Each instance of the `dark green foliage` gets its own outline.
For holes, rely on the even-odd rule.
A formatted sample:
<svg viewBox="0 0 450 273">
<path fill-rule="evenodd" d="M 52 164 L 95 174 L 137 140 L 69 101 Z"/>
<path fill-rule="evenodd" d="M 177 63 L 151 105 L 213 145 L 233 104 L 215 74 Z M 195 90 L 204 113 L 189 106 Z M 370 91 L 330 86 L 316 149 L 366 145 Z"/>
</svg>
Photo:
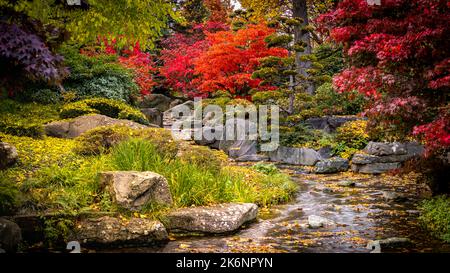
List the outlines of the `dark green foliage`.
<svg viewBox="0 0 450 273">
<path fill-rule="evenodd" d="M 96 97 L 100 97 L 119 100 L 126 102 L 130 102 L 132 96 L 138 93 L 139 88 L 134 81 L 132 72 L 117 63 L 117 56 L 113 55 L 99 55 L 90 57 L 79 53 L 79 50 L 75 47 L 65 46 L 61 51 L 65 58 L 65 64 L 69 67 L 71 74 L 63 83 L 66 90 L 75 92 L 78 98 Z"/>
<path fill-rule="evenodd" d="M 423 201 L 421 205 L 421 215 L 419 219 L 424 226 L 426 228 L 435 236 L 449 243 L 450 243 L 450 198 L 444 195 L 432 199 Z"/>
<path fill-rule="evenodd" d="M 267 163 L 259 162 L 252 166 L 253 169 L 261 173 L 268 175 L 272 175 L 280 173 L 279 169 L 273 164 L 271 163 Z"/>
<path fill-rule="evenodd" d="M 70 118 L 74 118 L 82 115 L 93 114 L 100 114 L 108 116 L 114 118 L 131 120 L 143 124 L 148 125 L 149 123 L 145 116 L 137 109 L 130 106 L 123 102 L 109 99 L 101 98 L 94 98 L 75 102 L 64 105 L 60 112 L 60 117 L 64 119 Z"/>
<path fill-rule="evenodd" d="M 319 78 L 321 83 L 327 82 L 331 82 L 333 75 L 338 73 L 343 70 L 344 66 L 344 60 L 342 52 L 342 46 L 338 46 L 333 44 L 328 43 L 324 43 L 314 48 L 314 54 L 317 58 L 318 63 L 319 63 L 323 66 L 318 72 L 316 76 Z"/>
<path fill-rule="evenodd" d="M 325 83 L 318 88 L 314 97 L 318 109 L 327 115 L 354 115 L 362 112 L 367 101 L 364 96 L 356 92 L 341 93 L 337 93 L 333 88 L 331 83 Z"/>
</svg>

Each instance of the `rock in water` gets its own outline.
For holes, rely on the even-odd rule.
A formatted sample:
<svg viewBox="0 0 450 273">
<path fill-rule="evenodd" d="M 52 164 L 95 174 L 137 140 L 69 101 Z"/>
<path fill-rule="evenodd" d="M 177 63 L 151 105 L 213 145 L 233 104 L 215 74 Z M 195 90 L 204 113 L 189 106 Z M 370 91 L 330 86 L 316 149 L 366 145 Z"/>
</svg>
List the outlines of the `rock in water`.
<svg viewBox="0 0 450 273">
<path fill-rule="evenodd" d="M 206 207 L 202 207 L 182 208 L 168 214 L 167 217 L 167 227 L 169 230 L 181 232 L 204 233 L 225 233 L 235 231 L 245 223 L 256 219 L 258 211 L 258 206 L 251 203 L 229 203 Z"/>
<path fill-rule="evenodd" d="M 162 176 L 156 173 L 150 172 L 120 171 L 115 171 L 113 172 L 104 172 L 100 174 L 101 185 L 105 186 L 107 190 L 111 195 L 113 199 L 118 205 L 131 210 L 138 210 L 148 203 L 153 203 L 163 205 L 172 205 L 172 198 L 167 180 Z"/>
<path fill-rule="evenodd" d="M 322 160 L 316 163 L 315 168 L 315 172 L 319 174 L 325 174 L 341 172 L 346 171 L 349 169 L 349 161 L 345 159 L 338 157 L 333 157 L 333 158 Z"/>
<path fill-rule="evenodd" d="M 123 220 L 109 216 L 105 216 L 100 218 L 82 220 L 77 226 L 76 234 L 74 239 L 79 240 L 82 244 L 91 245 L 147 245 L 167 240 L 168 236 L 167 232 L 164 226 L 158 221 L 148 219 L 132 218 L 129 220 Z"/>
<path fill-rule="evenodd" d="M 406 201 L 407 199 L 406 197 L 400 194 L 394 192 L 390 192 L 384 191 L 383 193 L 383 197 L 386 201 L 390 201 L 399 202 Z"/>
<path fill-rule="evenodd" d="M 171 107 L 171 102 L 172 102 L 171 98 L 168 97 L 162 94 L 147 94 L 149 95 L 141 96 L 138 101 L 138 106 L 141 108 L 155 108 L 163 112 L 167 110 Z"/>
<path fill-rule="evenodd" d="M 0 170 L 5 169 L 13 165 L 17 162 L 18 158 L 18 154 L 16 148 L 13 146 L 9 144 L 4 142 L 0 142 Z"/>
<path fill-rule="evenodd" d="M 92 129 L 103 126 L 117 125 L 121 125 L 129 127 L 133 129 L 141 129 L 149 127 L 129 120 L 123 120 L 111 118 L 107 116 L 101 115 L 88 115 L 86 116 L 82 116 L 66 121 L 57 121 L 46 124 L 44 127 L 46 135 L 54 137 L 63 138 L 73 138 L 77 137 L 86 132 Z M 157 127 L 155 124 L 153 127 Z"/>
<path fill-rule="evenodd" d="M 11 221 L 7 220 L 3 218 L 0 218 L 0 249 L 2 249 L 6 252 L 16 252 L 17 250 L 18 245 L 21 241 L 22 240 L 21 231 L 20 227 L 15 223 Z"/>
<path fill-rule="evenodd" d="M 335 222 L 326 218 L 320 216 L 314 215 L 310 215 L 308 218 L 308 225 L 310 228 L 314 228 L 329 227 L 335 226 L 336 224 Z"/>
<path fill-rule="evenodd" d="M 340 182 L 336 185 L 343 187 L 355 187 L 356 185 L 357 184 L 353 181 L 342 181 Z"/>
</svg>

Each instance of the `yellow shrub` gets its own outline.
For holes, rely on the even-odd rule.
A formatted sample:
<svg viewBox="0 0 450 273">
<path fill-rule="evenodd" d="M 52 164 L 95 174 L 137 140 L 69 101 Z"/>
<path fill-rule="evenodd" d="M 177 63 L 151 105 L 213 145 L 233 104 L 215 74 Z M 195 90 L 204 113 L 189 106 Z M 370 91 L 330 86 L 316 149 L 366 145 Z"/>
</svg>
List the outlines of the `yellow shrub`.
<svg viewBox="0 0 450 273">
<path fill-rule="evenodd" d="M 366 131 L 367 125 L 367 121 L 363 120 L 358 120 L 352 121 L 346 123 L 342 126 L 337 129 L 336 141 L 342 143 L 351 148 L 360 149 L 364 148 L 367 144 L 369 140 L 369 136 Z"/>
</svg>

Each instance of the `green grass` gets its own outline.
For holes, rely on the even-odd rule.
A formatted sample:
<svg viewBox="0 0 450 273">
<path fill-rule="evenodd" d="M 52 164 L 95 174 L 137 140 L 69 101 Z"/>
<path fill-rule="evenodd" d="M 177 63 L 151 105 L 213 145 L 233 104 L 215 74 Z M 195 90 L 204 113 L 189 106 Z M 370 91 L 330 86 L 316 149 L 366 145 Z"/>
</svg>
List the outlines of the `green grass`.
<svg viewBox="0 0 450 273">
<path fill-rule="evenodd" d="M 113 167 L 118 170 L 152 171 L 167 177 L 174 200 L 175 206 L 182 207 L 193 205 L 204 205 L 225 202 L 255 202 L 265 206 L 274 203 L 287 200 L 295 189 L 295 185 L 287 176 L 280 174 L 273 174 L 269 175 L 258 173 L 252 170 L 239 167 L 227 167 L 217 170 L 205 168 L 204 162 L 200 164 L 193 162 L 188 164 L 179 158 L 166 157 L 157 151 L 156 147 L 150 142 L 140 139 L 132 139 L 116 146 L 112 151 L 111 160 Z"/>
<path fill-rule="evenodd" d="M 448 243 L 450 243 L 450 197 L 446 196 L 440 196 L 427 200 L 423 201 L 420 208 L 421 210 L 421 215 L 419 219 L 424 227 L 430 231 L 434 236 L 443 240 Z"/>
</svg>

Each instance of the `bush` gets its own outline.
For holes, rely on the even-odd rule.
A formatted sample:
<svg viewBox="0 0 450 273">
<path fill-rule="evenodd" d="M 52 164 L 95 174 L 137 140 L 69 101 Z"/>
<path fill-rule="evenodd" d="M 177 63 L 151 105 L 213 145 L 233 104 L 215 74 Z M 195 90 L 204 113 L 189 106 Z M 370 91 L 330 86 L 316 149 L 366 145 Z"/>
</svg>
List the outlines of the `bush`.
<svg viewBox="0 0 450 273">
<path fill-rule="evenodd" d="M 219 157 L 218 152 L 210 149 L 208 147 L 200 146 L 189 145 L 184 149 L 181 150 L 178 155 L 179 160 L 184 163 L 194 165 L 198 167 L 203 169 L 208 170 L 214 173 L 218 173 L 225 161 L 222 157 Z M 224 153 L 224 159 L 226 156 Z"/>
<path fill-rule="evenodd" d="M 367 144 L 369 140 L 369 136 L 366 132 L 367 125 L 367 121 L 363 120 L 358 120 L 352 121 L 346 123 L 337 129 L 336 133 L 336 140 L 340 143 L 345 144 L 347 147 L 357 149 L 363 149 Z"/>
<path fill-rule="evenodd" d="M 426 228 L 435 236 L 443 240 L 448 243 L 450 243 L 450 198 L 446 196 L 440 196 L 432 199 L 423 201 L 420 208 L 421 210 L 421 215 L 419 219 L 425 228 Z"/>
<path fill-rule="evenodd" d="M 5 100 L 0 100 L 0 132 L 20 136 L 25 136 L 37 138 L 43 137 L 44 133 L 43 124 L 58 119 L 58 105 L 44 105 L 36 103 L 22 103 L 7 99 Z"/>
<path fill-rule="evenodd" d="M 110 153 L 111 148 L 123 141 L 128 140 L 131 138 L 136 138 L 143 139 L 152 143 L 160 154 L 164 154 L 168 157 L 175 158 L 178 152 L 178 142 L 173 140 L 171 132 L 168 130 L 160 128 L 132 129 L 126 126 L 116 125 L 110 126 L 102 126 L 88 131 L 76 138 L 77 143 L 76 152 L 83 155 L 93 155 L 105 153 Z"/>
<path fill-rule="evenodd" d="M 112 147 L 123 141 L 127 139 L 132 135 L 134 130 L 126 126 L 114 125 L 112 126 L 106 126 L 95 128 L 86 132 L 80 136 L 76 138 L 77 144 L 75 151 L 80 154 L 85 155 L 93 155 L 105 153 L 108 153 Z"/>
<path fill-rule="evenodd" d="M 67 90 L 75 90 L 78 99 L 97 97 L 112 99 L 129 102 L 132 96 L 137 94 L 139 89 L 135 82 L 133 73 L 118 63 L 117 56 L 111 55 L 104 55 L 88 56 L 79 53 L 79 49 L 74 47 L 66 46 L 60 50 L 65 59 L 65 63 L 70 69 L 71 75 L 64 81 L 64 85 Z"/>
<path fill-rule="evenodd" d="M 139 110 L 132 107 L 122 102 L 108 99 L 100 98 L 96 98 L 92 99 L 88 99 L 67 104 L 63 106 L 60 112 L 60 117 L 65 119 L 66 118 L 73 118 L 84 115 L 91 114 L 100 114 L 108 116 L 113 118 L 126 119 L 134 121 L 143 124 L 148 125 L 149 123 L 144 114 L 142 114 Z"/>
<path fill-rule="evenodd" d="M 280 144 L 283 146 L 287 146 L 291 147 L 296 146 L 301 146 L 310 141 L 314 140 L 316 136 L 317 132 L 313 130 L 312 130 L 307 126 L 301 123 L 298 123 L 298 124 L 292 127 L 280 127 Z"/>
<path fill-rule="evenodd" d="M 359 113 L 363 111 L 366 100 L 364 96 L 355 91 L 346 93 L 337 93 L 333 88 L 331 83 L 326 83 L 317 88 L 314 100 L 317 104 L 318 109 L 327 115 L 354 115 Z"/>
<path fill-rule="evenodd" d="M 52 87 L 46 86 L 33 85 L 25 88 L 24 90 L 15 94 L 14 98 L 23 102 L 34 102 L 42 104 L 59 104 L 62 99 L 60 92 L 56 88 Z"/>
</svg>

